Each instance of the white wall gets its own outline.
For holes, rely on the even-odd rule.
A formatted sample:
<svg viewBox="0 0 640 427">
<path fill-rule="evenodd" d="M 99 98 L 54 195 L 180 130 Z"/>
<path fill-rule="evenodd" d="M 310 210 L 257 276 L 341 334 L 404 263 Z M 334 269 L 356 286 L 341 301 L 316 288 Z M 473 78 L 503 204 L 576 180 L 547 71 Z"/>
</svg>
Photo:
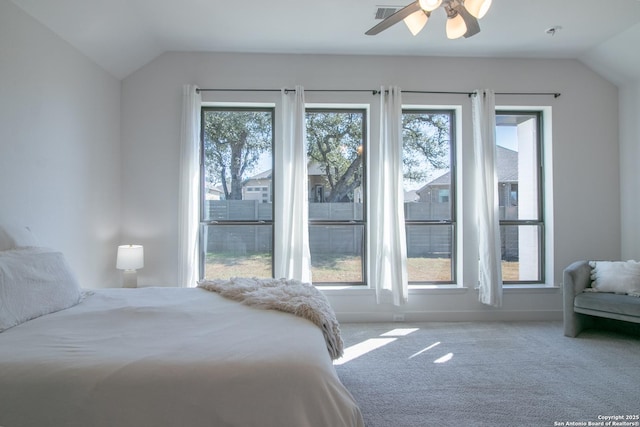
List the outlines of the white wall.
<svg viewBox="0 0 640 427">
<path fill-rule="evenodd" d="M 637 42 L 640 38 L 640 24 L 636 24 L 628 29 L 584 53 L 581 58 L 583 62 L 618 86 L 619 96 L 619 135 L 620 157 L 621 225 L 622 234 L 621 249 L 621 259 L 640 259 L 640 198 L 638 192 L 640 185 L 640 133 L 640 55 L 636 54 L 637 48 Z"/>
<path fill-rule="evenodd" d="M 124 156 L 123 235 L 126 239 L 144 244 L 146 257 L 139 279 L 142 284 L 175 285 L 177 274 L 177 215 L 181 94 L 183 83 L 196 84 L 203 88 L 282 88 L 301 84 L 307 89 L 373 89 L 385 85 L 397 85 L 406 90 L 469 91 L 478 88 L 492 88 L 499 92 L 562 92 L 562 97 L 526 96 L 498 96 L 497 105 L 551 106 L 553 115 L 553 144 L 547 167 L 553 178 L 553 217 L 548 219 L 555 231 L 550 253 L 552 269 L 548 278 L 549 285 L 561 285 L 563 268 L 576 259 L 614 259 L 620 256 L 620 219 L 617 88 L 575 60 L 527 60 L 352 56 L 166 53 L 123 80 L 122 109 L 122 131 Z M 464 320 L 478 318 L 544 318 L 561 316 L 561 291 L 557 289 L 531 290 L 507 290 L 503 309 L 491 309 L 477 303 L 474 262 L 466 262 L 461 271 L 467 289 L 450 291 L 438 290 L 413 290 L 408 307 L 403 308 L 409 318 Z M 372 319 L 389 320 L 395 307 L 375 305 L 373 294 L 365 291 L 332 292 L 329 296 L 342 319 Z M 457 106 L 462 110 L 461 123 L 460 162 L 462 169 L 473 162 L 469 98 L 458 95 L 407 95 L 402 100 L 409 105 L 418 103 Z M 205 99 L 274 101 L 278 94 L 234 93 L 207 93 Z M 372 95 L 308 94 L 306 102 L 318 102 L 339 96 L 354 103 L 369 99 Z M 460 252 L 464 259 L 473 260 L 476 249 L 473 235 L 461 241 Z M 471 182 L 462 190 L 461 207 L 469 206 Z M 473 229 L 473 221 L 467 219 L 466 229 Z"/>
<path fill-rule="evenodd" d="M 620 101 L 619 113 L 620 117 L 620 155 L 621 159 L 620 170 L 621 192 L 622 251 L 621 253 L 622 259 L 631 259 L 640 260 L 640 169 L 637 165 L 640 165 L 640 72 L 637 79 L 628 83 L 620 85 L 619 93 Z"/>
<path fill-rule="evenodd" d="M 115 262 L 115 248 L 119 241 L 120 199 L 120 83 L 10 2 L 6 0 L 0 0 L 0 219 L 29 225 L 43 245 L 59 249 L 66 255 L 82 286 L 90 287 L 109 286 L 119 283 Z"/>
</svg>

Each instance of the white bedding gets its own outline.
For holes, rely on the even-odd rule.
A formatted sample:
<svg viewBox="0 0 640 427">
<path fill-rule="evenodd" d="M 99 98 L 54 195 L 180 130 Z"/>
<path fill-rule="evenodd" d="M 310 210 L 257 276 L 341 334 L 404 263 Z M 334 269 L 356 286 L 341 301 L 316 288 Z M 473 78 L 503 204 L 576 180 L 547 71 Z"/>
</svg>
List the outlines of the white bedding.
<svg viewBox="0 0 640 427">
<path fill-rule="evenodd" d="M 309 321 L 286 313 L 249 307 L 198 288 L 98 289 L 76 306 L 31 320 L 0 333 L 0 426 L 8 427 L 77 426 L 158 427 L 237 426 L 246 427 L 363 426 L 362 417 L 355 401 L 339 380 L 331 362 L 321 330 Z"/>
</svg>

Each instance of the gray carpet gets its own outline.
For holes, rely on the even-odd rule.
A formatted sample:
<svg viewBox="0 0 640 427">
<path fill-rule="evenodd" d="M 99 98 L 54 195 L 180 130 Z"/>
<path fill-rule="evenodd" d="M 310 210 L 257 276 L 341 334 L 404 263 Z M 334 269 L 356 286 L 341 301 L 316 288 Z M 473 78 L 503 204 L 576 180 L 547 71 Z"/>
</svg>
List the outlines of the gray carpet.
<svg viewBox="0 0 640 427">
<path fill-rule="evenodd" d="M 599 416 L 640 415 L 640 339 L 637 335 L 603 330 L 586 330 L 577 338 L 564 338 L 561 321 L 508 323 L 502 322 L 470 323 L 440 322 L 416 323 L 347 323 L 340 325 L 346 348 L 364 342 L 382 344 L 381 339 L 395 340 L 345 363 L 335 365 L 338 375 L 360 405 L 367 427 L 458 426 L 489 426 L 496 427 L 581 425 L 600 421 Z M 405 335 L 380 336 L 397 328 L 418 329 Z M 640 425 L 638 418 L 629 425 Z"/>
</svg>

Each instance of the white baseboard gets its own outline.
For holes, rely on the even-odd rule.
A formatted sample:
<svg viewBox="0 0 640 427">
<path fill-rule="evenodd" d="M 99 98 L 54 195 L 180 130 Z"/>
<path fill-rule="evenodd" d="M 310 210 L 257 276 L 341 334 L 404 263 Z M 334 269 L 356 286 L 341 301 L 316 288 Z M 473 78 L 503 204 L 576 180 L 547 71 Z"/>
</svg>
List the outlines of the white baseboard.
<svg viewBox="0 0 640 427">
<path fill-rule="evenodd" d="M 339 322 L 347 323 L 370 322 L 468 322 L 480 321 L 484 322 L 493 321 L 539 321 L 562 320 L 563 316 L 562 310 L 539 310 L 533 311 L 513 310 L 509 311 L 497 310 L 495 311 L 475 311 L 419 312 L 413 311 L 405 312 L 401 311 L 395 312 L 335 312 Z"/>
</svg>

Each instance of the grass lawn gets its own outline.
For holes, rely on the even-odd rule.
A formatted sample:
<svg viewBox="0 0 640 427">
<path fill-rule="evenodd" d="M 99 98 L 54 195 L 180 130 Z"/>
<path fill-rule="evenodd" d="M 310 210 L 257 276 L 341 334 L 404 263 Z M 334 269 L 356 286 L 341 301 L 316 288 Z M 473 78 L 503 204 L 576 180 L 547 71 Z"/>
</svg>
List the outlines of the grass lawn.
<svg viewBox="0 0 640 427">
<path fill-rule="evenodd" d="M 270 254 L 250 254 L 242 256 L 230 254 L 208 254 L 205 266 L 205 279 L 211 279 L 237 277 L 254 277 L 267 278 L 271 277 L 272 261 Z M 312 262 L 312 276 L 315 283 L 327 282 L 344 283 L 362 282 L 362 266 L 360 257 L 336 255 L 326 255 L 320 258 L 316 256 Z M 409 281 L 451 281 L 451 274 L 450 259 L 442 258 L 410 258 L 406 261 Z M 518 263 L 502 261 L 503 280 L 519 280 Z"/>
</svg>

